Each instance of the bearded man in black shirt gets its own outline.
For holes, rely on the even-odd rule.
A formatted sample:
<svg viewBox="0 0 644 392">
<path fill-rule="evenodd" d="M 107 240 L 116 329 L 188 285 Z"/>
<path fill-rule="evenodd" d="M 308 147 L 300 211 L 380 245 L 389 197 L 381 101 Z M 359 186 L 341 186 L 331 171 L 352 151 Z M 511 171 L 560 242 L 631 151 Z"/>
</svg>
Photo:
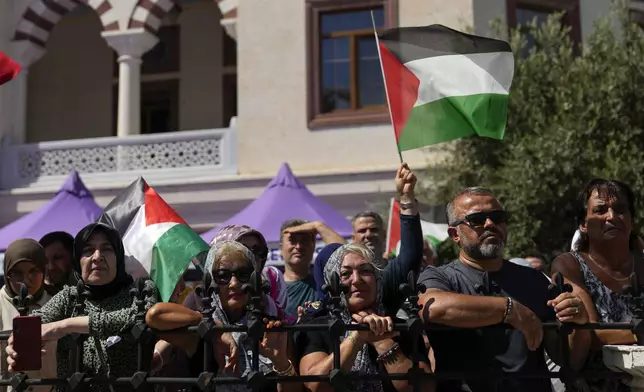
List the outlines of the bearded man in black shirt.
<svg viewBox="0 0 644 392">
<path fill-rule="evenodd" d="M 508 372 L 547 371 L 544 355 L 544 345 L 553 359 L 559 357 L 557 333 L 552 329 L 544 333 L 542 322 L 559 320 L 563 322 L 583 324 L 588 322 L 588 316 L 581 299 L 574 293 L 563 293 L 551 301 L 548 292 L 549 280 L 543 273 L 527 267 L 516 265 L 502 258 L 507 238 L 507 213 L 490 190 L 482 188 L 468 188 L 458 194 L 447 206 L 449 236 L 460 246 L 459 260 L 437 268 L 429 266 L 418 279 L 427 289 L 418 302 L 424 307 L 421 312 L 424 322 L 441 324 L 466 329 L 427 332 L 435 357 L 437 374 L 443 372 L 470 372 L 491 375 L 490 379 L 476 378 L 442 381 L 437 384 L 437 390 L 443 392 L 544 392 L 553 390 L 549 379 L 497 379 L 492 374 L 502 371 Z M 569 336 L 571 368 L 576 369 L 582 368 L 590 342 L 590 330 L 576 330 Z M 509 324 L 512 328 L 482 328 L 502 323 Z"/>
</svg>

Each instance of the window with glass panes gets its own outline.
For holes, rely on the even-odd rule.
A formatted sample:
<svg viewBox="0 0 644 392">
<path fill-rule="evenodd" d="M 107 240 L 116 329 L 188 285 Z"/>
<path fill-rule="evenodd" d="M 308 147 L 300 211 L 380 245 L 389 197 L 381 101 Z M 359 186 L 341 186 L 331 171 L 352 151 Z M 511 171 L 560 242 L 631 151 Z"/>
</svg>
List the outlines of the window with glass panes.
<svg viewBox="0 0 644 392">
<path fill-rule="evenodd" d="M 323 125 L 342 124 L 348 122 L 356 123 L 388 120 L 386 95 L 373 27 L 374 22 L 378 30 L 393 26 L 393 1 L 354 1 L 350 2 L 333 0 L 308 0 L 309 11 L 310 59 L 309 75 L 311 87 L 309 91 L 310 109 L 310 119 Z"/>
<path fill-rule="evenodd" d="M 367 10 L 348 12 L 338 12 L 322 14 L 320 22 L 321 29 L 320 52 L 322 113 L 327 113 L 339 110 L 355 110 L 367 107 L 381 107 L 387 104 L 377 48 L 372 26 L 371 11 Z M 373 10 L 377 28 L 383 24 L 383 9 Z"/>
</svg>

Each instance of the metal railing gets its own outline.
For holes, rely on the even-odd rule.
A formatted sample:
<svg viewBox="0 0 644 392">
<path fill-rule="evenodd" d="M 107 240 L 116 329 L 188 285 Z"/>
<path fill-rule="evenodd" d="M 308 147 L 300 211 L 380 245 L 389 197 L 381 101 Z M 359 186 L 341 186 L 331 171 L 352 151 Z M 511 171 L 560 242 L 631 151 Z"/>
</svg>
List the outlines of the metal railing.
<svg viewBox="0 0 644 392">
<path fill-rule="evenodd" d="M 315 382 L 329 382 L 337 391 L 345 390 L 352 380 L 371 380 L 378 377 L 382 380 L 407 380 L 413 383 L 415 391 L 419 391 L 422 383 L 431 380 L 468 379 L 530 379 L 559 378 L 566 381 L 582 378 L 590 379 L 627 378 L 627 375 L 610 371 L 586 373 L 572 371 L 568 358 L 568 335 L 576 329 L 629 330 L 639 336 L 644 336 L 644 326 L 641 322 L 643 313 L 644 291 L 640 290 L 635 275 L 631 276 L 631 285 L 624 289 L 629 295 L 628 304 L 636 318 L 630 323 L 593 323 L 582 325 L 557 322 L 543 322 L 543 328 L 558 330 L 561 362 L 561 370 L 556 372 L 542 371 L 518 372 L 448 372 L 426 373 L 419 366 L 422 357 L 419 345 L 412 345 L 411 361 L 413 365 L 408 372 L 397 374 L 363 375 L 342 371 L 340 364 L 340 339 L 347 330 L 368 330 L 367 325 L 345 324 L 341 317 L 341 294 L 347 290 L 340 283 L 337 275 L 323 288 L 329 297 L 323 304 L 331 315 L 329 322 L 288 325 L 267 329 L 263 321 L 264 315 L 261 304 L 261 294 L 267 290 L 266 282 L 262 282 L 261 273 L 253 273 L 250 283 L 244 285 L 242 289 L 251 296 L 247 308 L 247 326 L 217 326 L 213 319 L 212 296 L 216 288 L 209 275 L 196 290 L 201 302 L 203 318 L 199 325 L 171 331 L 155 331 L 145 324 L 145 298 L 150 294 L 143 279 L 138 280 L 135 288 L 130 291 L 138 310 L 133 328 L 129 331 L 137 343 L 138 357 L 135 370 L 131 376 L 108 377 L 91 375 L 83 371 L 83 344 L 87 335 L 73 334 L 74 347 L 69 353 L 71 372 L 66 379 L 30 379 L 22 372 L 9 379 L 0 379 L 0 386 L 11 386 L 15 391 L 20 392 L 31 386 L 45 385 L 63 387 L 72 392 L 77 392 L 94 385 L 126 385 L 137 391 L 149 390 L 151 386 L 179 385 L 198 388 L 205 392 L 214 391 L 218 385 L 243 384 L 256 391 L 268 383 Z M 262 374 L 259 370 L 259 344 L 265 332 L 298 332 L 327 331 L 332 339 L 334 359 L 333 369 L 326 375 L 286 376 Z M 197 377 L 156 377 L 150 371 L 152 353 L 147 351 L 156 336 L 187 332 L 197 334 L 203 341 L 205 354 L 201 374 Z M 244 377 L 219 377 L 210 371 L 214 366 L 212 352 L 207 348 L 214 335 L 222 332 L 246 332 L 252 343 L 252 362 L 250 372 Z M 417 275 L 410 271 L 407 282 L 399 287 L 406 299 L 402 308 L 408 319 L 403 323 L 395 323 L 393 330 L 407 334 L 414 341 L 420 340 L 424 332 L 459 329 L 437 324 L 426 325 L 419 316 L 422 306 L 418 304 L 418 295 L 426 290 L 416 283 Z M 20 314 L 26 316 L 31 299 L 23 285 L 19 296 L 13 299 Z M 564 284 L 562 275 L 557 275 L 549 290 L 550 297 L 554 298 L 561 293 L 572 290 L 571 285 Z M 81 281 L 77 287 L 75 310 L 77 316 L 84 315 L 86 295 Z M 0 340 L 7 340 L 11 331 L 0 332 Z M 484 328 L 512 328 L 503 324 Z"/>
</svg>

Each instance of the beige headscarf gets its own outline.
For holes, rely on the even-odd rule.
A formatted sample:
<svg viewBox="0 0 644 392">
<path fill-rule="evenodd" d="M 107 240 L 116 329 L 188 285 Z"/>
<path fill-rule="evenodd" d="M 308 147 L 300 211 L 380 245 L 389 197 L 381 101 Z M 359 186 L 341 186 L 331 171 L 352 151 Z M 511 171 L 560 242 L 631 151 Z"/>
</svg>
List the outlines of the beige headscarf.
<svg viewBox="0 0 644 392">
<path fill-rule="evenodd" d="M 32 239 L 20 239 L 12 242 L 8 247 L 5 253 L 4 264 L 4 275 L 7 282 L 5 285 L 6 292 L 12 297 L 18 295 L 18 293 L 14 292 L 9 282 L 9 272 L 19 263 L 23 261 L 29 261 L 36 265 L 44 274 L 48 260 L 45 252 L 42 246 L 36 241 Z M 44 283 L 39 289 L 37 293 L 33 296 L 35 301 L 39 300 L 44 290 Z"/>
</svg>

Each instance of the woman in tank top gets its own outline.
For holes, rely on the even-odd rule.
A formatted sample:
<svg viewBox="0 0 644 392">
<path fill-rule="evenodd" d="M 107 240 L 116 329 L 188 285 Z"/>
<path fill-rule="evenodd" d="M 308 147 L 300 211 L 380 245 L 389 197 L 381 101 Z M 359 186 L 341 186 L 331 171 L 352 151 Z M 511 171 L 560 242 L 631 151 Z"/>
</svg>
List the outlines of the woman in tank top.
<svg viewBox="0 0 644 392">
<path fill-rule="evenodd" d="M 552 263 L 552 273 L 560 272 L 567 278 L 585 290 L 581 295 L 589 312 L 590 321 L 608 323 L 631 322 L 632 316 L 625 300 L 624 289 L 630 282 L 630 273 L 635 273 L 640 281 L 644 282 L 644 265 L 634 226 L 635 209 L 633 192 L 627 184 L 614 180 L 592 179 L 580 196 L 578 219 L 580 235 L 571 252 L 565 253 L 557 257 Z M 608 330 L 598 330 L 594 332 L 593 342 L 585 370 L 605 371 L 601 355 L 601 346 L 609 344 L 636 344 L 636 339 L 630 331 Z M 629 391 L 628 387 L 617 380 L 597 379 L 599 380 L 582 380 L 574 385 L 567 385 L 567 391 Z"/>
</svg>

